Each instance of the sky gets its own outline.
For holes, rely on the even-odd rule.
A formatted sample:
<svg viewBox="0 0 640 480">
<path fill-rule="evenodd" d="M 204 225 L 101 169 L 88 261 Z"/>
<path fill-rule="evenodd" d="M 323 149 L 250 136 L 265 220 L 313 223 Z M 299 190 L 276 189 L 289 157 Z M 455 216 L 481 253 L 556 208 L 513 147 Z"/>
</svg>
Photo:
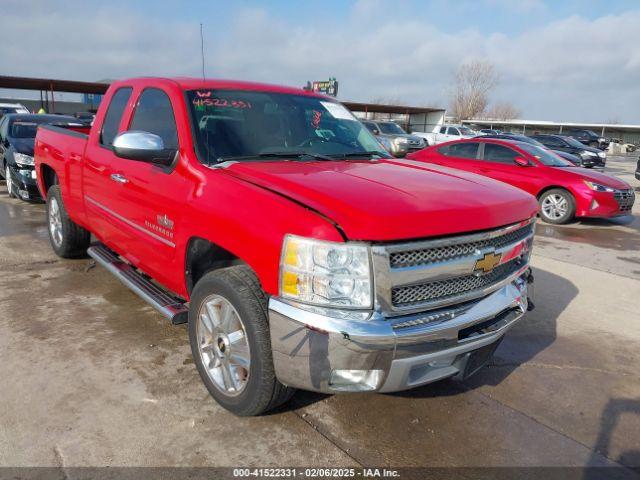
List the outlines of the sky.
<svg viewBox="0 0 640 480">
<path fill-rule="evenodd" d="M 640 124 L 640 0 L 456 0 L 372 0 L 272 1 L 214 0 L 175 1 L 149 0 L 129 1 L 2 0 L 0 39 L 0 74 L 93 81 L 138 76 L 201 76 L 200 22 L 204 28 L 205 70 L 207 77 L 249 80 L 302 87 L 308 80 L 339 79 L 339 100 L 360 101 L 383 100 L 405 104 L 448 107 L 454 73 L 460 64 L 474 59 L 493 63 L 501 81 L 491 94 L 491 102 L 512 102 L 521 112 L 521 118 L 540 120 L 629 123 Z"/>
</svg>

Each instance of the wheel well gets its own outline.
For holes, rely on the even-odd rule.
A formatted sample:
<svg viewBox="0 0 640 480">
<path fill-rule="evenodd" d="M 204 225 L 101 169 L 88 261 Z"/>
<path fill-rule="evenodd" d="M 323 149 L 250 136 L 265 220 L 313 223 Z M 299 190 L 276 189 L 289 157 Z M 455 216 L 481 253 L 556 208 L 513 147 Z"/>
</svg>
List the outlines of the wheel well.
<svg viewBox="0 0 640 480">
<path fill-rule="evenodd" d="M 194 237 L 189 242 L 186 254 L 186 258 L 185 271 L 187 288 L 190 293 L 197 282 L 204 274 L 212 270 L 245 263 L 235 255 L 221 247 L 203 238 Z"/>
<path fill-rule="evenodd" d="M 536 196 L 536 197 L 539 201 L 543 194 L 550 190 L 557 189 L 563 190 L 566 191 L 573 196 L 574 196 L 572 192 L 566 188 L 565 187 L 553 185 L 554 186 L 548 186 L 541 190 Z"/>
<path fill-rule="evenodd" d="M 55 170 L 48 165 L 42 164 L 40 168 L 40 173 L 42 176 L 45 191 L 41 193 L 46 197 L 48 191 L 50 187 L 58 183 L 58 178 Z"/>
</svg>

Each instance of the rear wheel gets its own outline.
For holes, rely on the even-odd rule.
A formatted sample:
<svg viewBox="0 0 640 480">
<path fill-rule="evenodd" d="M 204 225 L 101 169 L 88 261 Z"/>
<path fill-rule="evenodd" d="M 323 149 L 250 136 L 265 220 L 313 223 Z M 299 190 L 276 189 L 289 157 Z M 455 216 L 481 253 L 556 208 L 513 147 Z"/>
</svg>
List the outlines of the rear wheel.
<svg viewBox="0 0 640 480">
<path fill-rule="evenodd" d="M 193 358 L 202 380 L 210 393 L 219 404 L 236 415 L 243 416 L 259 415 L 287 401 L 295 390 L 283 385 L 275 377 L 267 316 L 267 298 L 253 272 L 247 266 L 239 265 L 209 272 L 200 279 L 194 288 L 190 303 L 189 322 L 189 335 Z"/>
<path fill-rule="evenodd" d="M 545 222 L 556 224 L 564 224 L 569 222 L 574 218 L 575 212 L 575 201 L 571 193 L 563 189 L 553 189 L 543 193 L 539 200 L 540 215 Z"/>
<path fill-rule="evenodd" d="M 74 223 L 68 216 L 63 204 L 59 186 L 55 185 L 50 187 L 47 193 L 47 222 L 50 241 L 52 248 L 57 255 L 63 258 L 75 258 L 85 255 L 90 242 L 90 232 Z"/>
</svg>

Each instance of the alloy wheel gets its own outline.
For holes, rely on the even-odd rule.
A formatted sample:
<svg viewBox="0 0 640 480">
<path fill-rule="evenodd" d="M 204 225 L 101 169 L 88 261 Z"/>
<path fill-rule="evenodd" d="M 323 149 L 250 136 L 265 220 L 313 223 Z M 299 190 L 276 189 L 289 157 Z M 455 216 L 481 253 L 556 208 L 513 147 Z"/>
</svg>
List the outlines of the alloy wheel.
<svg viewBox="0 0 640 480">
<path fill-rule="evenodd" d="M 569 204 L 566 198 L 559 194 L 552 194 L 546 196 L 543 200 L 541 205 L 541 209 L 544 215 L 548 218 L 554 220 L 558 220 L 564 217 L 567 213 L 569 209 Z"/>
<path fill-rule="evenodd" d="M 7 165 L 5 169 L 5 177 L 7 190 L 9 197 L 12 197 L 13 193 L 13 187 L 11 177 L 10 167 Z"/>
<path fill-rule="evenodd" d="M 57 247 L 61 246 L 63 239 L 63 234 L 62 221 L 60 207 L 59 203 L 55 197 L 51 197 L 49 201 L 49 228 L 52 240 Z"/>
<path fill-rule="evenodd" d="M 217 389 L 227 396 L 237 396 L 244 390 L 248 382 L 251 358 L 249 344 L 244 325 L 237 311 L 227 299 L 216 294 L 207 297 L 201 304 L 196 325 L 196 334 L 198 345 L 198 351 L 207 374 Z"/>
</svg>

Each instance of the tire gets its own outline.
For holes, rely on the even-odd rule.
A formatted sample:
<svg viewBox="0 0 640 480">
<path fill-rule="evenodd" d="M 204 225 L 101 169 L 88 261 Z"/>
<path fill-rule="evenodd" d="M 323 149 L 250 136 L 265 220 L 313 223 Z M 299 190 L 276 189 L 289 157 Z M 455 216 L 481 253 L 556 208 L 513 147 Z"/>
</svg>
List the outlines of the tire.
<svg viewBox="0 0 640 480">
<path fill-rule="evenodd" d="M 191 295 L 188 327 L 190 344 L 195 364 L 203 382 L 211 395 L 221 406 L 238 416 L 257 416 L 288 401 L 296 390 L 280 383 L 275 376 L 267 314 L 267 298 L 252 270 L 244 264 L 208 272 L 198 281 Z"/>
<path fill-rule="evenodd" d="M 47 192 L 47 222 L 49 237 L 52 248 L 57 255 L 63 258 L 74 258 L 81 257 L 86 255 L 86 251 L 90 243 L 90 232 L 74 223 L 69 217 L 64 207 L 59 185 L 52 185 Z"/>
<path fill-rule="evenodd" d="M 564 224 L 568 223 L 574 219 L 576 207 L 573 195 L 568 191 L 564 189 L 552 189 L 543 193 L 539 198 L 540 216 L 545 222 L 553 224 Z"/>
<path fill-rule="evenodd" d="M 10 168 L 8 164 L 5 164 L 5 168 L 4 173 L 6 183 L 7 191 L 9 198 L 16 198 L 16 196 L 14 192 L 13 191 L 13 184 L 11 178 L 11 172 Z"/>
</svg>

